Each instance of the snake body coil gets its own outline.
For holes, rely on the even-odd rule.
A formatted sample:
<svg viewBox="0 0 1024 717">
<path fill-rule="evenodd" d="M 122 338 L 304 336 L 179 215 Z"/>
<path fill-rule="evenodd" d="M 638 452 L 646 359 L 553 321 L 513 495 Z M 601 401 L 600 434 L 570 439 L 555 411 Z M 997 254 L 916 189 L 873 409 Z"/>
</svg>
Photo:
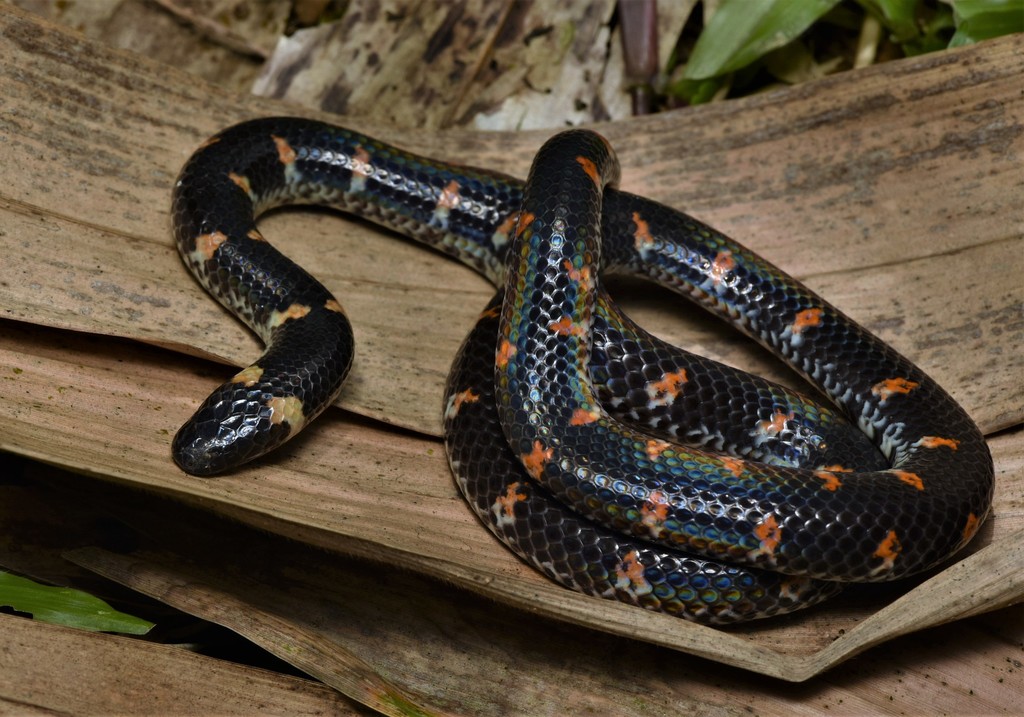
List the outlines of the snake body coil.
<svg viewBox="0 0 1024 717">
<path fill-rule="evenodd" d="M 211 139 L 186 165 L 173 193 L 174 234 L 186 264 L 208 290 L 266 340 L 268 352 L 213 393 L 174 439 L 173 456 L 182 468 L 199 476 L 224 471 L 260 455 L 295 434 L 337 396 L 353 356 L 351 329 L 339 304 L 322 286 L 265 242 L 254 225 L 258 212 L 284 203 L 319 203 L 353 212 L 454 255 L 502 288 L 464 344 L 449 376 L 445 407 L 446 444 L 456 480 L 476 514 L 509 547 L 554 579 L 576 589 L 715 624 L 789 612 L 835 593 L 837 581 L 892 579 L 922 570 L 948 557 L 972 537 L 989 510 L 993 481 L 991 458 L 980 432 L 963 410 L 924 373 L 789 276 L 709 227 L 665 206 L 613 189 L 618 165 L 603 138 L 586 131 L 563 132 L 541 148 L 526 186 L 501 174 L 426 160 L 341 128 L 301 119 L 274 118 L 243 123 Z M 613 272 L 649 277 L 686 295 L 758 339 L 824 391 L 860 428 L 854 431 L 835 411 L 781 387 L 666 345 L 632 323 L 605 294 L 599 278 Z"/>
</svg>

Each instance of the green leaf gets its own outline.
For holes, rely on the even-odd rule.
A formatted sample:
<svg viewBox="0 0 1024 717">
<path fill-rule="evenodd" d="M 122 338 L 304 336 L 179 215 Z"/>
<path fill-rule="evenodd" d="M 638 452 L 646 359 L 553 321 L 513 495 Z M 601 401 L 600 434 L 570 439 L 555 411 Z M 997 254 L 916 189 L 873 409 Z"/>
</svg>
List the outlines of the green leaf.
<svg viewBox="0 0 1024 717">
<path fill-rule="evenodd" d="M 92 631 L 113 632 L 137 635 L 145 634 L 153 627 L 154 623 L 117 611 L 104 601 L 79 590 L 41 585 L 28 579 L 5 572 L 0 572 L 0 607 L 10 607 L 19 612 L 31 614 L 36 620 Z"/>
<path fill-rule="evenodd" d="M 839 56 L 830 58 L 822 62 L 818 62 L 809 48 L 799 41 L 795 41 L 766 55 L 763 59 L 764 68 L 776 79 L 787 84 L 798 84 L 823 77 L 835 70 L 844 59 Z"/>
<path fill-rule="evenodd" d="M 694 80 L 682 79 L 672 85 L 669 89 L 669 93 L 684 100 L 691 105 L 703 104 L 711 101 L 726 84 L 724 78 L 718 77 L 706 80 Z"/>
<path fill-rule="evenodd" d="M 801 34 L 816 20 L 831 10 L 840 0 L 723 0 L 699 37 L 685 69 L 684 78 L 692 80 L 703 80 L 734 71 L 747 65 L 769 52 L 786 44 Z"/>
<path fill-rule="evenodd" d="M 1017 32 L 1024 32 L 1024 0 L 954 0 L 953 5 L 957 30 L 950 42 L 948 47 L 955 47 Z"/>
<path fill-rule="evenodd" d="M 891 34 L 893 40 L 899 44 L 905 44 L 918 36 L 919 30 L 916 14 L 918 0 L 860 0 L 861 4 L 874 14 Z"/>
</svg>

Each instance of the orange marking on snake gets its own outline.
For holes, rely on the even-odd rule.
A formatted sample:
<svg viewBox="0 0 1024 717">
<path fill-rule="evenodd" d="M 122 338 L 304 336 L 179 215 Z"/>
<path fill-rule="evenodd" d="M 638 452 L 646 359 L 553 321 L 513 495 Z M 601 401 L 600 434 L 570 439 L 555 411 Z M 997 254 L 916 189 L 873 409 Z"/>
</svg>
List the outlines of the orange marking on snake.
<svg viewBox="0 0 1024 717">
<path fill-rule="evenodd" d="M 821 308 L 809 308 L 798 312 L 791 326 L 791 330 L 793 334 L 799 334 L 808 329 L 820 325 L 821 323 L 823 312 Z"/>
<path fill-rule="evenodd" d="M 963 532 L 963 539 L 964 543 L 968 542 L 975 534 L 980 524 L 980 522 L 976 514 L 972 512 L 967 517 L 966 523 Z"/>
<path fill-rule="evenodd" d="M 528 473 L 535 479 L 539 479 L 544 470 L 545 465 L 553 457 L 553 449 L 544 447 L 540 441 L 534 441 L 533 448 L 531 452 L 527 454 L 522 454 L 521 460 Z"/>
<path fill-rule="evenodd" d="M 309 306 L 297 303 L 293 303 L 287 307 L 284 311 L 276 311 L 272 313 L 269 322 L 271 326 L 278 326 L 288 321 L 302 318 L 308 315 L 312 309 Z"/>
<path fill-rule="evenodd" d="M 602 186 L 601 178 L 593 161 L 586 157 L 577 155 L 576 160 L 598 188 Z"/>
<path fill-rule="evenodd" d="M 324 307 L 326 310 L 337 313 L 344 314 L 344 310 L 341 304 L 337 300 L 333 299 L 330 299 L 325 302 Z"/>
<path fill-rule="evenodd" d="M 219 231 L 198 235 L 195 240 L 195 251 L 200 254 L 208 260 L 212 259 L 214 254 L 219 246 L 228 240 L 228 237 L 223 233 Z"/>
<path fill-rule="evenodd" d="M 582 326 L 576 323 L 568 316 L 564 316 L 557 321 L 549 323 L 548 329 L 556 334 L 564 336 L 582 336 L 586 333 Z"/>
<path fill-rule="evenodd" d="M 910 472 L 899 470 L 890 470 L 889 472 L 895 476 L 901 481 L 915 488 L 920 491 L 924 491 L 925 488 L 922 479 L 917 474 Z"/>
<path fill-rule="evenodd" d="M 652 538 L 657 538 L 661 531 L 661 527 L 668 515 L 669 507 L 665 494 L 656 490 L 651 492 L 649 500 L 645 500 L 641 508 L 641 524 L 647 528 Z"/>
<path fill-rule="evenodd" d="M 755 527 L 754 532 L 761 542 L 761 544 L 759 552 L 773 555 L 775 550 L 780 542 L 782 530 L 773 514 L 769 514 Z"/>
<path fill-rule="evenodd" d="M 759 422 L 758 427 L 761 433 L 771 436 L 777 435 L 785 429 L 786 423 L 794 418 L 793 411 L 787 414 L 780 411 L 776 411 L 772 418 L 769 420 Z"/>
<path fill-rule="evenodd" d="M 616 567 L 617 587 L 634 591 L 638 590 L 645 594 L 651 592 L 651 587 L 644 575 L 644 566 L 640 563 L 638 551 L 632 549 L 624 558 L 620 565 Z"/>
<path fill-rule="evenodd" d="M 442 191 L 437 203 L 439 207 L 450 209 L 455 208 L 459 205 L 460 199 L 459 191 L 460 187 L 457 181 L 453 179 L 445 187 Z"/>
<path fill-rule="evenodd" d="M 367 150 L 359 145 L 354 151 L 350 163 L 350 170 L 353 176 L 359 179 L 366 179 L 370 174 L 372 169 L 371 160 L 371 156 Z"/>
<path fill-rule="evenodd" d="M 585 425 L 597 421 L 600 417 L 600 413 L 591 409 L 581 408 L 576 408 L 570 420 L 570 425 L 575 426 Z"/>
<path fill-rule="evenodd" d="M 477 403 L 481 397 L 471 389 L 466 389 L 455 394 L 453 401 L 453 410 L 452 417 L 458 414 L 462 406 L 469 403 Z"/>
<path fill-rule="evenodd" d="M 484 319 L 486 318 L 491 319 L 498 318 L 500 315 L 501 309 L 500 305 L 489 308 L 485 310 L 480 314 L 479 319 Z"/>
<path fill-rule="evenodd" d="M 589 283 L 591 276 L 591 272 L 590 267 L 586 266 L 578 268 L 574 267 L 571 261 L 565 260 L 562 265 L 565 269 L 568 277 L 573 281 L 581 284 L 585 284 Z"/>
<path fill-rule="evenodd" d="M 800 601 L 801 594 L 809 586 L 809 579 L 802 576 L 788 576 L 781 581 L 779 588 L 780 597 L 793 601 Z"/>
<path fill-rule="evenodd" d="M 519 482 L 513 482 L 507 486 L 505 494 L 497 498 L 497 502 L 500 506 L 503 513 L 510 519 L 514 518 L 514 507 L 517 502 L 521 502 L 527 500 L 527 496 L 519 491 L 523 484 Z"/>
<path fill-rule="evenodd" d="M 887 535 L 881 542 L 876 550 L 872 556 L 883 559 L 883 565 L 881 569 L 891 569 L 902 548 L 895 531 L 889 531 Z"/>
<path fill-rule="evenodd" d="M 648 458 L 653 461 L 659 457 L 669 448 L 671 444 L 664 441 L 653 439 L 648 439 L 645 448 Z"/>
<path fill-rule="evenodd" d="M 297 156 L 294 150 L 285 138 L 271 135 L 277 149 L 279 161 L 283 164 L 288 165 L 294 163 Z"/>
<path fill-rule="evenodd" d="M 250 194 L 252 193 L 250 181 L 247 177 L 232 172 L 228 172 L 228 178 L 245 192 L 245 193 Z"/>
<path fill-rule="evenodd" d="M 920 385 L 918 383 L 904 378 L 893 378 L 884 380 L 874 385 L 871 389 L 872 394 L 878 396 L 881 402 L 885 402 L 891 397 L 898 394 L 907 394 Z"/>
<path fill-rule="evenodd" d="M 516 352 L 515 346 L 507 339 L 502 338 L 496 353 L 496 363 L 499 368 L 505 368 L 512 356 L 514 356 Z"/>
<path fill-rule="evenodd" d="M 824 466 L 819 469 L 823 471 L 833 472 L 848 473 L 853 472 L 854 469 L 843 466 L 839 464 L 834 464 L 832 465 Z"/>
<path fill-rule="evenodd" d="M 266 241 L 262 234 L 258 230 L 254 228 L 249 231 L 246 235 L 249 239 L 253 241 L 262 242 Z"/>
<path fill-rule="evenodd" d="M 634 245 L 637 250 L 641 251 L 645 248 L 652 246 L 655 242 L 649 228 L 649 223 L 640 216 L 639 212 L 632 212 L 632 218 L 636 228 L 634 232 Z"/>
<path fill-rule="evenodd" d="M 648 384 L 648 392 L 652 397 L 665 397 L 676 398 L 681 391 L 681 387 L 686 383 L 688 379 L 685 369 L 681 369 L 676 372 L 668 372 L 660 379 Z"/>
<path fill-rule="evenodd" d="M 732 252 L 728 250 L 722 250 L 716 256 L 711 267 L 711 277 L 714 284 L 720 284 L 728 273 L 735 268 L 736 264 L 732 256 Z"/>
<path fill-rule="evenodd" d="M 720 458 L 720 460 L 724 467 L 735 477 L 739 478 L 746 469 L 746 463 L 742 460 L 734 457 L 724 456 Z"/>
<path fill-rule="evenodd" d="M 534 214 L 530 212 L 520 212 L 517 218 L 516 232 L 516 236 L 521 236 L 526 231 L 536 218 Z"/>
<path fill-rule="evenodd" d="M 842 486 L 841 480 L 832 472 L 828 470 L 816 470 L 814 473 L 815 477 L 825 482 L 824 483 L 823 488 L 831 492 L 834 492 Z"/>
<path fill-rule="evenodd" d="M 235 375 L 231 380 L 232 383 L 237 383 L 245 385 L 247 387 L 251 387 L 257 383 L 264 373 L 264 369 L 257 365 L 253 365 L 244 369 Z"/>
<path fill-rule="evenodd" d="M 918 445 L 924 448 L 932 449 L 942 447 L 947 447 L 954 451 L 958 450 L 959 440 L 950 438 L 946 438 L 934 436 L 924 436 L 918 441 Z"/>
<path fill-rule="evenodd" d="M 515 229 L 519 214 L 519 212 L 513 212 L 504 219 L 495 230 L 491 240 L 497 244 L 504 244 Z"/>
<path fill-rule="evenodd" d="M 303 411 L 303 404 L 301 400 L 293 396 L 271 398 L 266 404 L 271 410 L 270 422 L 275 425 L 288 424 L 294 433 L 300 431 L 305 422 Z"/>
</svg>

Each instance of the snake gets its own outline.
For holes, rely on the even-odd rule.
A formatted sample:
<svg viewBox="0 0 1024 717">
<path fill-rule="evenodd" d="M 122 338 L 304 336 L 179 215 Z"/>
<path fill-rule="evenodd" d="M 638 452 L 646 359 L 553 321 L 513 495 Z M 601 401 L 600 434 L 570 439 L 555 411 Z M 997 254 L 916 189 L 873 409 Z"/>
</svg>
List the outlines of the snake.
<svg viewBox="0 0 1024 717">
<path fill-rule="evenodd" d="M 455 258 L 487 278 L 498 290 L 458 351 L 444 390 L 443 423 L 446 451 L 457 485 L 479 520 L 515 554 L 556 582 L 574 590 L 707 624 L 722 625 L 778 615 L 817 604 L 840 591 L 844 583 L 901 579 L 941 564 L 970 541 L 990 511 L 994 484 L 993 462 L 981 432 L 961 406 L 917 366 L 795 279 L 719 231 L 675 209 L 618 189 L 618 161 L 604 137 L 585 129 L 557 133 L 539 150 L 526 183 L 502 173 L 425 158 L 342 127 L 293 116 L 244 121 L 208 139 L 186 162 L 174 187 L 171 210 L 175 240 L 184 264 L 207 291 L 253 330 L 267 346 L 262 356 L 218 387 L 179 430 L 170 445 L 173 459 L 185 472 L 202 477 L 228 472 L 275 449 L 307 425 L 339 396 L 355 355 L 351 325 L 340 303 L 321 283 L 270 245 L 255 224 L 260 213 L 282 205 L 313 204 L 341 209 Z M 670 345 L 631 321 L 608 295 L 602 279 L 615 274 L 645 277 L 686 297 L 761 343 L 829 399 L 832 405 Z"/>
</svg>

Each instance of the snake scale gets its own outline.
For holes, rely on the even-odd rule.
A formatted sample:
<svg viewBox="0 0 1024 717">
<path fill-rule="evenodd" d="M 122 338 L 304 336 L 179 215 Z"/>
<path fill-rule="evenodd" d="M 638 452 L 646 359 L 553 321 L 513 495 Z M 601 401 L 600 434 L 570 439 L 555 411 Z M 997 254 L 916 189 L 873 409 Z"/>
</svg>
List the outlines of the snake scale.
<svg viewBox="0 0 1024 717">
<path fill-rule="evenodd" d="M 993 465 L 982 434 L 960 406 L 920 369 L 787 274 L 722 234 L 674 209 L 616 189 L 618 163 L 605 139 L 590 131 L 572 130 L 555 135 L 540 149 L 526 184 L 502 174 L 423 158 L 346 129 L 306 119 L 281 117 L 246 121 L 211 138 L 188 160 L 175 186 L 172 207 L 175 239 L 185 264 L 207 290 L 263 338 L 267 352 L 212 393 L 174 438 L 171 453 L 181 469 L 198 476 L 225 472 L 266 453 L 297 433 L 338 396 L 353 358 L 352 329 L 339 302 L 315 279 L 269 245 L 255 225 L 261 211 L 287 204 L 321 204 L 350 212 L 447 253 L 481 273 L 499 288 L 455 358 L 444 397 L 444 432 L 449 461 L 460 489 L 480 520 L 516 554 L 556 581 L 573 589 L 710 624 L 724 624 L 790 612 L 830 597 L 846 582 L 891 580 L 922 571 L 948 558 L 971 539 L 989 511 L 993 489 Z M 669 346 L 630 321 L 605 292 L 600 279 L 615 272 L 648 278 L 681 293 L 758 340 L 831 398 L 835 408 L 748 374 Z"/>
</svg>

